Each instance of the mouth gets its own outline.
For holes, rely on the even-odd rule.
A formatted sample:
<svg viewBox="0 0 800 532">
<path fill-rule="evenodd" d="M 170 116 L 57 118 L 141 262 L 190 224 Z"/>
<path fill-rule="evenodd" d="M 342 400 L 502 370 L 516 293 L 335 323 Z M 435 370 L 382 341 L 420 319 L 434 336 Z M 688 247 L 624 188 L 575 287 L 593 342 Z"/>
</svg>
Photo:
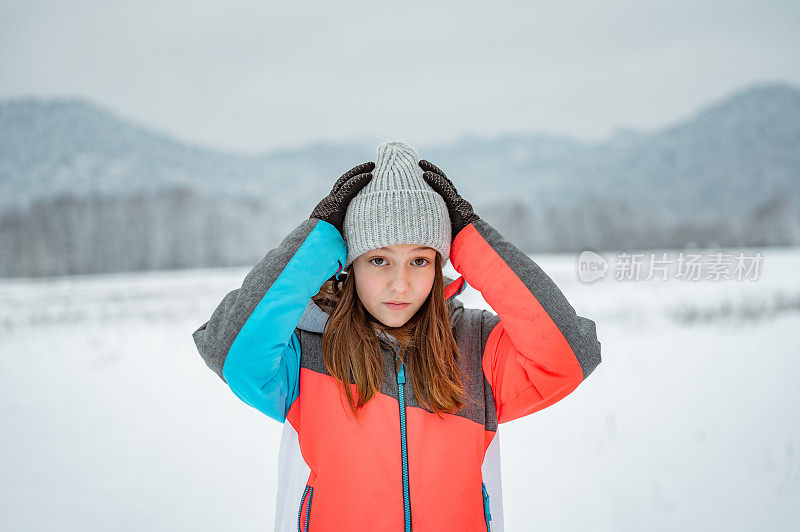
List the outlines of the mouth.
<svg viewBox="0 0 800 532">
<path fill-rule="evenodd" d="M 401 310 L 407 307 L 411 303 L 399 303 L 386 302 L 382 303 L 385 305 L 389 308 L 393 310 Z"/>
</svg>

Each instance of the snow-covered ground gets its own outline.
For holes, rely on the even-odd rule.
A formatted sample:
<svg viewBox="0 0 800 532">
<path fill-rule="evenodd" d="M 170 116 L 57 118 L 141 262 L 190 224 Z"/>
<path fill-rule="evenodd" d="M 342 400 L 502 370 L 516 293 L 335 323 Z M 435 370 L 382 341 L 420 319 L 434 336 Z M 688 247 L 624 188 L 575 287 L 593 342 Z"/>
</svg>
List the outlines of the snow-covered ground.
<svg viewBox="0 0 800 532">
<path fill-rule="evenodd" d="M 533 257 L 563 290 L 579 314 L 595 319 L 604 361 L 575 392 L 550 408 L 501 426 L 506 531 L 799 530 L 800 521 L 800 249 L 764 249 L 758 281 L 620 281 L 610 277 L 591 285 L 578 282 L 574 255 L 537 255 Z M 272 530 L 280 425 L 239 401 L 201 359 L 190 336 L 227 292 L 239 286 L 248 269 L 229 269 L 0 281 L 0 531 Z M 471 308 L 486 305 L 471 287 L 459 297 Z"/>
</svg>

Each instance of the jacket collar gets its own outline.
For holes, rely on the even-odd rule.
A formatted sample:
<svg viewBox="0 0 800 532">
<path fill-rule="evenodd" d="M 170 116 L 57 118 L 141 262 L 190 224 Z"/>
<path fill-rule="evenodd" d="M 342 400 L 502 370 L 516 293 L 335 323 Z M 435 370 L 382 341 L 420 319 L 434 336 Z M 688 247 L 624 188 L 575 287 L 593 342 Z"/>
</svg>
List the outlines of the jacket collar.
<svg viewBox="0 0 800 532">
<path fill-rule="evenodd" d="M 297 327 L 303 330 L 318 333 L 324 332 L 329 314 L 316 305 L 313 300 L 310 299 Z"/>
</svg>

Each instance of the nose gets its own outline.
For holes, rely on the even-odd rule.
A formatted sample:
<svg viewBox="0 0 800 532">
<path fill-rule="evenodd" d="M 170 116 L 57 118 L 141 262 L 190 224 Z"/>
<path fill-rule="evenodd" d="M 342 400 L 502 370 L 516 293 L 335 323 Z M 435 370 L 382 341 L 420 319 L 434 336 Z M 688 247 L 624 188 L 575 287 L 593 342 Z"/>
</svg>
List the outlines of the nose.
<svg viewBox="0 0 800 532">
<path fill-rule="evenodd" d="M 406 291 L 410 285 L 409 280 L 409 275 L 405 268 L 400 267 L 396 269 L 390 282 L 390 288 L 392 292 L 398 293 L 402 293 Z"/>
</svg>

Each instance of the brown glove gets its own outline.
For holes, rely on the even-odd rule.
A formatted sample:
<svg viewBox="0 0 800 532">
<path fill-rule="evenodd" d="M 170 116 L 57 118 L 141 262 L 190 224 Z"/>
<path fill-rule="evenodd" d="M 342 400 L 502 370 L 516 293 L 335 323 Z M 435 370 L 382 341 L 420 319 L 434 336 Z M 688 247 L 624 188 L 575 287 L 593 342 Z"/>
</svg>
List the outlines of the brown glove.
<svg viewBox="0 0 800 532">
<path fill-rule="evenodd" d="M 457 235 L 463 228 L 479 218 L 474 212 L 471 204 L 460 196 L 456 188 L 453 184 L 439 168 L 425 159 L 420 159 L 419 166 L 424 170 L 423 177 L 428 184 L 437 192 L 442 196 L 447 206 L 451 222 L 452 237 L 453 241 Z"/>
<path fill-rule="evenodd" d="M 329 194 L 319 202 L 311 214 L 309 218 L 317 218 L 333 225 L 342 233 L 344 220 L 347 208 L 352 199 L 373 177 L 372 171 L 375 167 L 375 162 L 366 162 L 355 167 L 346 172 L 337 180 Z"/>
</svg>

